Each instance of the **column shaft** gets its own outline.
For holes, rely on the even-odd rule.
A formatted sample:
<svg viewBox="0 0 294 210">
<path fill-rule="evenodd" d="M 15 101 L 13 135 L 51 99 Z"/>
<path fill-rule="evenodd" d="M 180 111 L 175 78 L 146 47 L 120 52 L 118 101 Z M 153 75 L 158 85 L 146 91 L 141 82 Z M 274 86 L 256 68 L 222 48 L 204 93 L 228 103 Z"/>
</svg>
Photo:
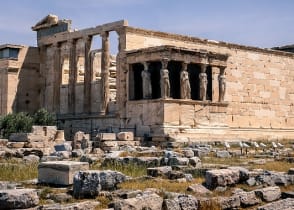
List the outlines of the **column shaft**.
<svg viewBox="0 0 294 210">
<path fill-rule="evenodd" d="M 101 113 L 103 113 L 105 114 L 107 110 L 107 106 L 109 101 L 109 69 L 110 61 L 109 38 L 109 32 L 104 32 L 101 34 L 102 38 L 102 48 L 101 67 L 101 80 L 102 86 L 101 84 L 102 89 L 101 106 Z"/>
<path fill-rule="evenodd" d="M 68 100 L 68 109 L 69 113 L 74 114 L 75 112 L 75 88 L 77 77 L 76 52 L 76 44 L 74 40 L 70 40 L 69 45 L 70 49 L 69 62 L 69 84 L 68 95 L 69 93 Z"/>
<path fill-rule="evenodd" d="M 55 45 L 54 43 L 54 88 L 53 99 L 54 107 L 53 109 L 55 113 L 59 113 L 60 111 L 60 89 L 62 74 L 61 64 L 60 55 L 60 47 L 57 42 Z"/>
<path fill-rule="evenodd" d="M 91 67 L 90 52 L 92 37 L 85 37 L 84 40 L 84 47 L 85 45 L 84 52 L 84 92 L 84 112 L 86 113 L 90 113 L 91 111 L 91 83 L 93 76 L 92 68 Z"/>
</svg>

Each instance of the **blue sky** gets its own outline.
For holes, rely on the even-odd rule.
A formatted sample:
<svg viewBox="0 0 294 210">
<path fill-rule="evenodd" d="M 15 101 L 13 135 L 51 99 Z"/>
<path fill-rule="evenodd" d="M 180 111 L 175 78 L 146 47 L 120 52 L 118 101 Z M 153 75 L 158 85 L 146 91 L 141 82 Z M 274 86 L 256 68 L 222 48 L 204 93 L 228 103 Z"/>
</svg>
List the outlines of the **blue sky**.
<svg viewBox="0 0 294 210">
<path fill-rule="evenodd" d="M 33 25 L 49 13 L 58 15 L 62 19 L 71 19 L 73 22 L 73 28 L 81 29 L 91 27 L 105 23 L 122 19 L 127 19 L 130 26 L 181 34 L 193 36 L 197 37 L 266 48 L 290 44 L 294 44 L 294 0 L 179 0 L 8 0 L 1 2 L 0 25 L 0 44 L 11 43 L 13 44 L 36 45 L 36 33 L 30 30 Z"/>
</svg>

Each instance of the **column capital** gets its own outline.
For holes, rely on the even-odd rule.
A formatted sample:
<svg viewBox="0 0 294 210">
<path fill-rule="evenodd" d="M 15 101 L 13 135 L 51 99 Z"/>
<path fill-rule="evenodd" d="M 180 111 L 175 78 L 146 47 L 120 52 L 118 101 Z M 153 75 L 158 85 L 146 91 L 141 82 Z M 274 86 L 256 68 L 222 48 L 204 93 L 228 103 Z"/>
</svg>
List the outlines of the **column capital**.
<svg viewBox="0 0 294 210">
<path fill-rule="evenodd" d="M 102 31 L 100 34 L 100 35 L 102 38 L 103 39 L 109 38 L 109 32 L 107 31 Z"/>
<path fill-rule="evenodd" d="M 167 69 L 168 61 L 169 63 L 169 58 L 165 57 L 161 60 L 162 65 L 162 69 Z"/>
<path fill-rule="evenodd" d="M 187 71 L 187 69 L 189 62 L 188 61 L 184 61 L 183 63 L 182 61 L 182 71 Z"/>
<path fill-rule="evenodd" d="M 200 64 L 201 68 L 201 73 L 205 73 L 206 71 L 206 67 L 207 69 L 208 64 L 202 63 Z"/>
<path fill-rule="evenodd" d="M 147 61 L 146 61 L 142 62 L 142 63 L 144 67 L 144 70 L 148 70 L 148 68 L 149 62 Z"/>
<path fill-rule="evenodd" d="M 226 67 L 227 66 L 219 66 L 220 71 L 220 75 L 224 75 L 224 74 Z"/>
</svg>

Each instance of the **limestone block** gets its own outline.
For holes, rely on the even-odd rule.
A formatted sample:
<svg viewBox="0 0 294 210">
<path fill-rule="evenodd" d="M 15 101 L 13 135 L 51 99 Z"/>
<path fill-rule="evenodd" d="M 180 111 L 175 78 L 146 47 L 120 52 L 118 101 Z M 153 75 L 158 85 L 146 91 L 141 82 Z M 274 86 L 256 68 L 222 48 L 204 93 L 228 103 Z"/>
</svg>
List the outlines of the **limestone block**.
<svg viewBox="0 0 294 210">
<path fill-rule="evenodd" d="M 258 207 L 257 210 L 289 210 L 294 209 L 294 198 L 289 198 L 281 200 L 274 202 L 272 202 L 268 204 Z"/>
<path fill-rule="evenodd" d="M 133 132 L 121 132 L 117 134 L 117 136 L 118 140 L 125 141 L 130 141 L 134 140 L 134 136 Z"/>
<path fill-rule="evenodd" d="M 43 148 L 49 145 L 47 144 L 49 143 L 41 142 L 26 142 L 24 145 L 25 148 Z"/>
<path fill-rule="evenodd" d="M 170 125 L 179 125 L 180 120 L 179 105 L 180 104 L 174 103 L 166 103 L 168 104 L 164 104 L 164 123 Z"/>
<path fill-rule="evenodd" d="M 28 139 L 28 134 L 26 133 L 12 133 L 9 137 L 9 141 L 12 142 L 26 142 L 30 139 Z"/>
<path fill-rule="evenodd" d="M 55 139 L 54 141 L 58 143 L 61 143 L 65 141 L 64 134 L 64 130 L 57 130 L 56 134 Z"/>
<path fill-rule="evenodd" d="M 0 149 L 2 147 L 6 147 L 8 142 L 8 139 L 0 139 Z"/>
<path fill-rule="evenodd" d="M 7 145 L 8 148 L 23 148 L 25 144 L 25 142 L 8 142 Z"/>
<path fill-rule="evenodd" d="M 168 173 L 172 171 L 172 168 L 169 166 L 163 166 L 161 167 L 147 168 L 147 175 L 154 177 L 163 176 L 167 175 Z"/>
<path fill-rule="evenodd" d="M 38 205 L 39 203 L 39 198 L 35 189 L 10 189 L 8 190 L 0 190 L 0 209 L 25 209 L 32 208 Z"/>
<path fill-rule="evenodd" d="M 105 142 L 101 142 L 101 147 L 117 147 L 118 146 L 118 142 L 116 141 L 103 141 Z"/>
<path fill-rule="evenodd" d="M 52 161 L 48 162 L 44 162 L 39 164 L 38 169 L 38 181 L 39 183 L 43 183 L 57 185 L 69 185 L 73 184 L 73 177 L 76 172 L 82 170 L 88 170 L 89 168 L 89 164 L 85 162 L 64 161 Z"/>
<path fill-rule="evenodd" d="M 137 195 L 136 197 L 132 198 L 125 199 L 114 201 L 114 203 L 112 203 L 112 207 L 114 207 L 114 209 L 128 210 L 131 209 L 137 210 L 142 209 L 155 210 L 163 209 L 162 208 L 163 199 L 160 196 L 155 193 L 151 192 L 143 192 L 142 195 Z"/>
<path fill-rule="evenodd" d="M 116 141 L 118 146 L 128 146 L 126 145 L 133 146 L 139 146 L 140 144 L 140 142 L 138 141 Z"/>
<path fill-rule="evenodd" d="M 103 141 L 115 141 L 116 139 L 116 134 L 114 133 L 98 133 L 100 134 L 96 134 L 98 135 L 96 136 L 98 140 Z"/>
<path fill-rule="evenodd" d="M 225 169 L 213 169 L 215 170 L 210 170 L 206 172 L 205 177 L 205 181 L 207 186 L 211 189 L 213 189 L 219 186 L 225 187 L 225 186 L 229 185 L 233 185 L 239 182 L 240 177 L 240 173 L 239 170 Z"/>
<path fill-rule="evenodd" d="M 194 121 L 195 114 L 194 105 L 180 105 L 180 125 L 194 126 L 195 122 Z"/>
<path fill-rule="evenodd" d="M 276 187 L 269 187 L 255 190 L 255 192 L 256 196 L 262 199 L 263 201 L 270 202 L 277 200 L 281 197 L 281 191 L 279 187 L 275 186 Z"/>
<path fill-rule="evenodd" d="M 75 174 L 74 178 L 73 193 L 74 197 L 78 198 L 89 197 L 93 197 L 97 196 L 101 189 L 102 190 L 115 190 L 118 184 L 126 180 L 127 178 L 125 175 L 119 172 L 115 171 L 107 170 L 103 171 L 95 170 L 87 170 L 85 171 L 79 171 L 79 172 Z"/>
<path fill-rule="evenodd" d="M 191 195 L 188 195 L 180 194 L 175 197 L 171 199 L 165 199 L 163 203 L 163 209 L 169 210 L 173 210 L 190 209 L 198 209 L 198 202 L 197 198 Z"/>
<path fill-rule="evenodd" d="M 31 142 L 45 142 L 49 139 L 45 136 L 32 133 L 28 133 L 28 141 Z"/>
<path fill-rule="evenodd" d="M 220 197 L 219 200 L 221 208 L 222 209 L 232 209 L 239 208 L 241 204 L 240 205 L 240 200 L 239 196 L 231 196 L 229 197 Z"/>
<path fill-rule="evenodd" d="M 261 200 L 257 198 L 254 192 L 255 191 L 248 192 L 244 192 L 246 191 L 238 193 L 237 194 L 240 198 L 241 206 L 244 207 L 252 206 L 257 204 L 261 203 Z"/>
</svg>

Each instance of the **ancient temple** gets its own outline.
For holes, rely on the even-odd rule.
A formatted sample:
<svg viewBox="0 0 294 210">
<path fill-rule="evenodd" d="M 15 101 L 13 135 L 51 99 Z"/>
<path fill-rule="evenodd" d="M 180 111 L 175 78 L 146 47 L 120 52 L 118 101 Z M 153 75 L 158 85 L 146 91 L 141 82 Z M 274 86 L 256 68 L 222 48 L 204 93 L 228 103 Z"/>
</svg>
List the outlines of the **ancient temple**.
<svg viewBox="0 0 294 210">
<path fill-rule="evenodd" d="M 58 126 L 66 131 L 66 135 L 69 140 L 73 133 L 79 130 L 85 131 L 93 136 L 99 131 L 108 132 L 133 131 L 136 136 L 150 139 L 155 143 L 170 141 L 189 141 L 235 139 L 245 139 L 294 138 L 294 92 L 292 87 L 294 79 L 294 54 L 289 52 L 252 47 L 136 28 L 129 26 L 126 20 L 118 21 L 80 30 L 71 30 L 71 20 L 59 20 L 57 16 L 49 15 L 32 27 L 37 32 L 38 52 L 38 67 L 33 76 L 39 79 L 30 83 L 35 87 L 27 91 L 27 101 L 37 101 L 38 107 L 43 107 L 57 114 Z M 118 52 L 116 56 L 110 55 L 110 34 L 115 34 L 118 38 L 117 44 Z M 20 68 L 14 73 L 17 75 L 29 70 Z M 17 95 L 23 95 L 23 88 L 16 88 Z M 95 46 L 94 39 L 101 41 L 101 47 Z M 24 104 L 18 103 L 19 110 L 26 110 Z M 30 91 L 38 91 L 38 96 L 30 95 Z M 2 67 L 0 74 L 4 72 L 9 72 Z M 27 111 L 31 111 L 37 107 L 32 107 Z M 19 78 L 19 83 L 25 78 Z"/>
</svg>

